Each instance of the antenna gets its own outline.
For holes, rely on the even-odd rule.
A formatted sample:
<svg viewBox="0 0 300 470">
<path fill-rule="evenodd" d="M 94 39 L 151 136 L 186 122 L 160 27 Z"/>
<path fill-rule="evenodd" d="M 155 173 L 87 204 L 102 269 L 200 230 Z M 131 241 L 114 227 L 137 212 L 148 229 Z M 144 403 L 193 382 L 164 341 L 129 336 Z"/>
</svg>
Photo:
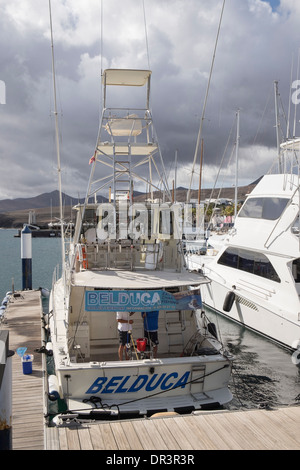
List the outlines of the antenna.
<svg viewBox="0 0 300 470">
<path fill-rule="evenodd" d="M 292 91 L 293 71 L 294 60 L 294 56 L 292 55 L 291 73 L 290 82 L 290 89 L 289 100 L 288 115 L 287 130 L 286 135 L 286 139 L 288 139 L 290 134 L 290 128 L 289 130 L 290 124 L 290 115 L 291 109 Z"/>
</svg>

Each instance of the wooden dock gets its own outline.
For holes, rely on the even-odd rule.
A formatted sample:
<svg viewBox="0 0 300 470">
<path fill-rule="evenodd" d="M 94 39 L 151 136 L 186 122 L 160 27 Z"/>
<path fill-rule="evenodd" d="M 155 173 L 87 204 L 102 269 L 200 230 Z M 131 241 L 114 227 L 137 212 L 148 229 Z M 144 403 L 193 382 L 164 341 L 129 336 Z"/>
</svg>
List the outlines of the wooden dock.
<svg viewBox="0 0 300 470">
<path fill-rule="evenodd" d="M 262 410 L 234 411 L 202 412 L 187 416 L 169 416 L 136 420 L 101 423 L 95 423 L 78 425 L 74 424 L 67 427 L 48 428 L 47 448 L 66 450 L 153 451 L 161 451 L 167 453 L 171 451 L 224 450 L 300 450 L 299 426 L 300 422 L 300 407 L 288 407 L 272 411 Z"/>
<path fill-rule="evenodd" d="M 119 421 L 80 423 L 73 422 L 59 427 L 48 427 L 45 417 L 46 411 L 46 393 L 44 384 L 45 374 L 45 355 L 33 352 L 42 345 L 42 311 L 40 291 L 24 291 L 10 303 L 7 312 L 7 322 L 1 328 L 9 331 L 9 348 L 15 351 L 19 347 L 24 346 L 28 348 L 27 352 L 34 355 L 32 374 L 24 376 L 20 359 L 16 353 L 13 358 L 13 381 L 12 385 L 13 401 L 13 415 L 12 424 L 13 450 L 94 450 L 117 451 L 150 451 L 154 454 L 160 452 L 210 450 L 300 450 L 300 407 L 287 407 L 271 410 L 245 410 L 235 411 L 197 412 L 191 415 L 160 415 L 156 417 Z"/>
<path fill-rule="evenodd" d="M 6 323 L 1 327 L 9 331 L 9 348 L 15 352 L 12 365 L 12 432 L 13 450 L 44 450 L 44 387 L 43 356 L 33 351 L 42 346 L 42 339 L 41 331 L 42 323 L 41 319 L 42 315 L 42 308 L 40 291 L 24 291 L 18 293 L 8 305 L 6 317 Z M 32 374 L 24 375 L 23 371 L 21 359 L 16 353 L 18 347 L 27 347 L 26 353 L 34 355 Z"/>
</svg>

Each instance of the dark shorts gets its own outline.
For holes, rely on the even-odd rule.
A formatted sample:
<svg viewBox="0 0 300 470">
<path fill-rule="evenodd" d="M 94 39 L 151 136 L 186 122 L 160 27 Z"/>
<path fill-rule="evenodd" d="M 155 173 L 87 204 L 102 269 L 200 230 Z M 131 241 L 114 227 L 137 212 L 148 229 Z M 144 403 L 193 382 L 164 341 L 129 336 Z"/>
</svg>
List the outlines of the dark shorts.
<svg viewBox="0 0 300 470">
<path fill-rule="evenodd" d="M 145 329 L 144 334 L 147 341 L 148 345 L 150 340 L 154 345 L 158 345 L 159 344 L 158 337 L 158 332 L 156 331 L 146 331 Z"/>
<path fill-rule="evenodd" d="M 129 343 L 130 343 L 130 335 L 128 331 L 118 330 L 119 334 L 119 343 L 123 346 L 124 346 Z"/>
</svg>

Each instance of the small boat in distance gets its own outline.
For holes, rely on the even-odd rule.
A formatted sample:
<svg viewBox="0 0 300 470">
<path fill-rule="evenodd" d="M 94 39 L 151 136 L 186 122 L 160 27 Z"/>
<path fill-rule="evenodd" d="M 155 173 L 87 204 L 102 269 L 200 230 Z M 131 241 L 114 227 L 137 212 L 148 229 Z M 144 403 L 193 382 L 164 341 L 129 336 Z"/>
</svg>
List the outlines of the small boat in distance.
<svg viewBox="0 0 300 470">
<path fill-rule="evenodd" d="M 28 223 L 23 225 L 28 227 L 31 232 L 32 237 L 35 238 L 60 237 L 61 234 L 60 223 L 54 223 L 45 224 L 47 223 L 42 224 L 38 224 L 36 220 L 36 215 L 34 210 L 30 210 L 28 214 Z M 18 229 L 18 233 L 13 236 L 16 237 L 21 237 L 22 229 Z"/>
<path fill-rule="evenodd" d="M 202 308 L 201 289 L 209 282 L 207 278 L 186 268 L 182 246 L 182 238 L 178 235 L 176 211 L 181 213 L 182 208 L 173 205 L 165 174 L 163 161 L 153 124 L 150 108 L 150 70 L 108 69 L 103 72 L 103 109 L 95 151 L 90 161 L 91 171 L 85 202 L 76 206 L 77 216 L 73 240 L 69 242 L 60 277 L 55 273 L 49 301 L 49 322 L 55 372 L 55 376 L 51 376 L 50 394 L 65 400 L 68 417 L 100 419 L 111 417 L 150 415 L 160 411 L 190 412 L 197 409 L 219 407 L 233 399 L 229 387 L 232 359 L 224 349 Z M 108 106 L 109 92 L 116 89 L 119 100 L 123 90 L 127 101 L 130 94 L 145 89 L 146 105 L 127 107 Z M 151 340 L 145 342 L 143 312 L 158 311 L 158 351 Z M 130 325 L 125 346 L 128 360 L 119 360 L 119 338 L 117 312 L 122 312 Z M 140 184 L 150 186 L 150 197 L 143 203 L 133 203 L 133 189 Z M 108 203 L 97 203 L 97 193 L 108 192 Z M 162 189 L 163 199 L 153 200 L 153 190 Z M 65 419 L 62 413 L 58 419 Z"/>
</svg>

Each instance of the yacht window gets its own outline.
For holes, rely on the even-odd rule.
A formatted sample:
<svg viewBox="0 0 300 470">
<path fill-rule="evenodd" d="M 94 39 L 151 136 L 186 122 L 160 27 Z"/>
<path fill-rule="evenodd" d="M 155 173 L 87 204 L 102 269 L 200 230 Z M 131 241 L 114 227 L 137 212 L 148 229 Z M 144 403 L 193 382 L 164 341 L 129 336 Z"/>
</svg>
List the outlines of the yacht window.
<svg viewBox="0 0 300 470">
<path fill-rule="evenodd" d="M 271 220 L 275 220 L 279 218 L 286 207 L 289 199 L 285 198 L 269 197 L 254 197 L 248 199 L 245 203 L 240 212 L 239 217 L 255 218 L 262 219 Z"/>
<path fill-rule="evenodd" d="M 242 249 L 234 248 L 228 248 L 222 255 L 217 263 L 219 264 L 234 268 L 239 270 L 248 272 L 258 276 L 266 278 L 272 280 L 276 282 L 281 282 L 274 268 L 268 259 L 264 254 Z"/>
<path fill-rule="evenodd" d="M 172 235 L 173 235 L 173 224 L 174 214 L 172 211 L 168 210 L 161 210 L 159 214 L 159 233 L 163 234 Z"/>
<path fill-rule="evenodd" d="M 296 283 L 300 283 L 300 260 L 299 258 L 294 260 L 292 266 L 293 276 Z"/>
</svg>

